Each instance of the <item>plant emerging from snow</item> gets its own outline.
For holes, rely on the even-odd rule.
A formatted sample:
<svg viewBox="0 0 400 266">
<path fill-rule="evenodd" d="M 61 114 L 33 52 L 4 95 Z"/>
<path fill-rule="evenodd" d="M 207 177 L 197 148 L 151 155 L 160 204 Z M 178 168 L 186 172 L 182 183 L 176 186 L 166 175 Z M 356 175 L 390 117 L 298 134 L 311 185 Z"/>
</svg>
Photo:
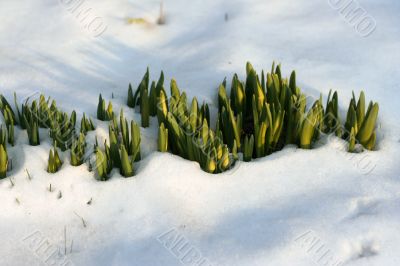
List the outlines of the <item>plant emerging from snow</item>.
<svg viewBox="0 0 400 266">
<path fill-rule="evenodd" d="M 87 132 L 95 130 L 95 127 L 91 118 L 87 118 L 85 114 L 84 112 L 81 121 L 80 132 L 86 135 L 87 133 Z"/>
<path fill-rule="evenodd" d="M 365 114 L 365 97 L 364 92 L 361 92 L 358 101 L 356 105 L 356 99 L 354 93 L 350 103 L 349 108 L 347 114 L 346 124 L 345 125 L 347 132 L 350 132 L 349 139 L 350 139 L 349 150 L 351 152 L 355 151 L 355 146 L 356 142 L 360 143 L 363 147 L 369 150 L 373 150 L 375 146 L 376 140 L 376 136 L 375 127 L 379 109 L 379 105 L 376 103 L 370 102 Z"/>
<path fill-rule="evenodd" d="M 106 109 L 106 103 L 101 94 L 99 96 L 99 100 L 97 110 L 97 118 L 102 121 L 109 121 L 113 119 L 114 115 L 113 108 L 112 109 L 112 104 L 110 101 L 107 107 Z"/>
<path fill-rule="evenodd" d="M 304 149 L 311 149 L 322 134 L 334 134 L 349 141 L 349 152 L 357 151 L 356 144 L 369 150 L 374 150 L 376 143 L 376 125 L 379 108 L 378 104 L 371 101 L 366 111 L 364 91 L 356 102 L 354 92 L 348 110 L 345 125 L 340 122 L 337 92 L 330 92 L 324 109 L 321 96 L 307 109 L 307 97 L 301 91 L 296 82 L 296 72 L 292 72 L 289 79 L 282 77 L 281 66 L 273 64 L 270 73 L 257 73 L 251 64 L 246 64 L 246 79 L 242 82 L 237 74 L 233 75 L 229 96 L 225 79 L 218 88 L 218 111 L 215 129 L 211 128 L 209 106 L 205 102 L 200 106 L 195 96 L 189 103 L 185 92 L 181 92 L 176 81 L 172 79 L 170 83 L 170 96 L 168 100 L 164 85 L 164 75 L 162 71 L 158 81 L 151 81 L 148 67 L 134 94 L 129 83 L 127 105 L 132 108 L 139 106 L 141 117 L 141 127 L 150 126 L 150 116 L 156 116 L 158 121 L 158 151 L 163 152 L 170 152 L 189 160 L 198 162 L 203 170 L 209 173 L 221 173 L 231 168 L 242 152 L 244 161 L 250 161 L 255 158 L 263 157 L 280 150 L 287 144 L 294 144 Z M 63 151 L 70 149 L 70 163 L 74 166 L 83 165 L 86 146 L 85 134 L 95 129 L 93 121 L 83 114 L 80 125 L 80 134 L 76 134 L 76 111 L 69 115 L 57 108 L 55 100 L 46 99 L 44 95 L 30 103 L 29 98 L 19 107 L 14 94 L 17 116 L 5 97 L 0 94 L 0 110 L 4 116 L 5 127 L 0 126 L 0 178 L 6 177 L 8 164 L 7 144 L 14 145 L 14 124 L 27 130 L 30 145 L 40 145 L 39 128 L 47 128 L 54 144 L 54 149 L 50 150 L 47 170 L 51 173 L 57 172 L 62 163 L 57 151 L 57 147 Z M 141 159 L 140 145 L 141 139 L 139 126 L 133 121 L 129 123 L 121 110 L 118 124 L 111 101 L 106 109 L 106 103 L 100 93 L 97 111 L 97 119 L 109 122 L 109 135 L 102 151 L 96 141 L 94 148 L 96 159 L 97 179 L 107 180 L 113 168 L 118 168 L 122 176 L 129 177 L 134 175 L 134 163 Z"/>
<path fill-rule="evenodd" d="M 246 69 L 246 80 L 240 81 L 237 74 L 233 76 L 229 97 L 226 89 L 227 85 L 226 80 L 218 87 L 218 111 L 217 122 L 215 131 L 210 128 L 208 105 L 204 104 L 199 108 L 196 98 L 193 98 L 190 109 L 187 105 L 187 98 L 185 92 L 181 93 L 175 80 L 171 80 L 171 97 L 168 101 L 163 85 L 164 77 L 162 72 L 157 85 L 153 80 L 148 96 L 149 78 L 149 72 L 148 68 L 134 95 L 130 84 L 128 91 L 128 106 L 133 107 L 140 105 L 143 126 L 143 117 L 148 118 L 148 111 L 152 117 L 156 114 L 159 122 L 158 145 L 158 150 L 164 152 L 169 151 L 187 159 L 199 162 L 202 169 L 211 173 L 218 173 L 229 169 L 238 157 L 238 152 L 242 152 L 244 161 L 249 161 L 254 158 L 261 158 L 281 149 L 288 144 L 294 144 L 304 149 L 311 149 L 314 142 L 318 140 L 321 134 L 334 134 L 349 140 L 349 151 L 354 151 L 355 142 L 359 142 L 364 148 L 371 150 L 375 148 L 376 135 L 375 130 L 378 108 L 377 104 L 371 104 L 365 115 L 363 107 L 363 91 L 357 106 L 354 97 L 351 102 L 345 127 L 340 121 L 337 92 L 330 92 L 325 109 L 322 100 L 322 94 L 307 111 L 307 97 L 297 85 L 295 72 L 293 71 L 289 79 L 282 77 L 281 66 L 273 64 L 270 73 L 257 73 L 251 64 L 247 62 Z M 357 112 L 357 117 L 352 114 Z M 369 118 L 364 120 L 364 116 Z"/>
<path fill-rule="evenodd" d="M 47 172 L 51 173 L 55 173 L 61 168 L 62 162 L 60 158 L 55 144 L 52 150 L 51 148 L 49 154 L 48 163 Z"/>
<path fill-rule="evenodd" d="M 78 166 L 84 163 L 84 159 L 86 145 L 85 136 L 83 133 L 79 133 L 81 134 L 73 140 L 70 152 L 70 164 L 73 166 Z"/>
<path fill-rule="evenodd" d="M 0 179 L 5 178 L 7 174 L 8 164 L 8 156 L 6 148 L 7 147 L 2 144 L 0 144 Z"/>
<path fill-rule="evenodd" d="M 125 177 L 129 177 L 134 175 L 133 163 L 138 161 L 141 159 L 140 150 L 140 144 L 141 140 L 140 135 L 140 127 L 132 120 L 129 128 L 128 122 L 124 116 L 121 109 L 119 125 L 115 117 L 109 126 L 109 146 L 105 140 L 104 147 L 104 153 L 96 143 L 95 149 L 96 153 L 97 175 L 97 179 L 104 181 L 108 179 L 108 175 L 114 167 L 120 169 L 120 174 Z"/>
<path fill-rule="evenodd" d="M 171 80 L 170 87 L 171 97 L 168 101 L 164 87 L 164 76 L 162 72 L 157 83 L 154 81 L 151 83 L 149 96 L 147 93 L 149 83 L 149 73 L 148 68 L 139 86 L 134 95 L 131 86 L 129 86 L 128 93 L 128 106 L 133 107 L 140 104 L 140 112 L 146 112 L 152 116 L 157 116 L 159 124 L 159 129 L 158 150 L 164 152 L 169 151 L 189 160 L 198 162 L 202 169 L 210 173 L 220 173 L 230 168 L 234 162 L 234 156 L 230 155 L 228 147 L 222 140 L 222 132 L 218 129 L 214 131 L 210 127 L 210 116 L 208 104 L 199 105 L 196 98 L 192 99 L 190 106 L 187 103 L 187 97 L 185 92 L 181 93 L 175 80 Z M 145 114 L 146 120 L 149 115 Z M 142 114 L 142 125 L 143 123 L 143 113 Z"/>
</svg>

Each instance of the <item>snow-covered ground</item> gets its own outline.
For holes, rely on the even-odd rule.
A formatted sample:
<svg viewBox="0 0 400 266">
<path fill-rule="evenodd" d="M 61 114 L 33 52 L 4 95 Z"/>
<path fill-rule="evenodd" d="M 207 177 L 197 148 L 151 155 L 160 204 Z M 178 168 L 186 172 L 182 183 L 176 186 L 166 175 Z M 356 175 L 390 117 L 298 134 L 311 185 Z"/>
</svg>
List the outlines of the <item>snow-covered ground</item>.
<svg viewBox="0 0 400 266">
<path fill-rule="evenodd" d="M 216 88 L 226 75 L 229 80 L 235 71 L 243 78 L 245 62 L 250 60 L 257 70 L 269 69 L 273 60 L 282 62 L 285 75 L 295 68 L 300 85 L 307 94 L 318 97 L 321 92 L 326 97 L 330 88 L 338 90 L 342 113 L 346 110 L 352 91 L 365 90 L 367 99 L 380 102 L 378 151 L 355 154 L 345 153 L 341 139 L 323 137 L 314 150 L 301 150 L 291 146 L 270 156 L 247 163 L 238 163 L 232 171 L 217 175 L 205 174 L 197 164 L 172 155 L 154 152 L 157 134 L 156 120 L 152 120 L 150 129 L 142 129 L 144 159 L 137 165 L 135 177 L 124 179 L 116 172 L 108 182 L 97 182 L 85 166 L 73 167 L 68 164 L 68 152 L 63 155 L 65 163 L 58 174 L 49 174 L 45 171 L 50 143 L 43 132 L 42 146 L 34 147 L 28 145 L 26 132 L 16 130 L 18 146 L 9 150 L 15 166 L 8 179 L 0 180 L 0 265 L 109 265 L 339 265 L 400 265 L 400 108 L 400 52 L 400 2 L 396 0 L 357 0 L 367 13 L 376 20 L 376 31 L 363 38 L 332 5 L 332 0 L 251 0 L 247 1 L 197 0 L 165 0 L 166 26 L 155 25 L 159 10 L 159 1 L 119 0 L 86 0 L 80 5 L 93 23 L 87 28 L 71 5 L 77 1 L 58 0 L 1 0 L 0 5 L 0 91 L 11 100 L 14 90 L 22 98 L 40 92 L 53 97 L 67 111 L 75 110 L 95 117 L 98 93 L 102 93 L 108 101 L 114 95 L 113 103 L 116 110 L 123 108 L 126 115 L 139 121 L 139 116 L 125 105 L 128 82 L 136 86 L 148 65 L 154 80 L 163 69 L 168 80 L 173 76 L 187 93 L 211 104 L 216 103 Z M 106 123 L 95 121 L 98 127 L 95 134 L 104 138 L 107 134 Z M 146 18 L 147 24 L 126 24 L 127 17 Z M 28 179 L 25 169 L 29 170 L 32 180 Z M 58 257 L 50 256 L 59 248 Z"/>
</svg>

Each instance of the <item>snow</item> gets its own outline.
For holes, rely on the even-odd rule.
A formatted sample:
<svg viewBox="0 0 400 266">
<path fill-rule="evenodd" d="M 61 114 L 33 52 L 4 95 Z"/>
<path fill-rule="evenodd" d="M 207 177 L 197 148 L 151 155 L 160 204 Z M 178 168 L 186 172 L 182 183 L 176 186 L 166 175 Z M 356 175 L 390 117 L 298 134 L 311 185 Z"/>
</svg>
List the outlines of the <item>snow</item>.
<svg viewBox="0 0 400 266">
<path fill-rule="evenodd" d="M 242 162 L 224 174 L 210 175 L 202 171 L 197 164 L 172 155 L 155 152 L 157 135 L 156 120 L 152 120 L 150 129 L 141 129 L 143 160 L 135 165 L 136 177 L 124 179 L 116 170 L 108 182 L 97 182 L 85 166 L 73 167 L 68 164 L 68 152 L 62 154 L 64 163 L 60 172 L 51 175 L 45 171 L 50 142 L 43 131 L 40 147 L 29 147 L 25 131 L 16 130 L 17 147 L 9 149 L 15 166 L 8 178 L 0 181 L 0 265 L 85 265 L 197 265 L 189 260 L 191 253 L 198 265 L 335 265 L 400 265 L 400 189 L 398 160 L 400 156 L 399 97 L 399 19 L 400 2 L 392 0 L 374 1 L 364 0 L 358 2 L 377 22 L 377 29 L 369 37 L 361 37 L 329 3 L 331 1 L 301 0 L 239 1 L 205 0 L 199 1 L 165 0 L 166 26 L 155 25 L 159 10 L 159 1 L 127 1 L 85 0 L 82 5 L 91 9 L 90 16 L 103 23 L 104 33 L 96 37 L 67 5 L 68 1 L 19 1 L 3 0 L 0 4 L 0 90 L 10 100 L 15 90 L 20 99 L 42 92 L 54 98 L 65 111 L 74 110 L 95 117 L 98 93 L 113 102 L 115 110 L 123 108 L 126 117 L 140 121 L 140 116 L 125 105 L 128 82 L 136 86 L 148 65 L 154 80 L 163 69 L 167 80 L 174 77 L 191 98 L 195 96 L 215 107 L 217 86 L 226 75 L 229 81 L 235 71 L 243 78 L 245 62 L 250 60 L 256 69 L 269 69 L 273 60 L 282 62 L 285 75 L 295 68 L 300 85 L 307 94 L 318 97 L 321 92 L 325 98 L 330 88 L 337 89 L 342 113 L 346 110 L 352 91 L 365 90 L 367 99 L 380 102 L 379 150 L 354 155 L 343 151 L 344 142 L 334 137 L 323 137 L 313 150 L 303 150 L 290 146 L 270 156 L 247 163 Z M 107 135 L 107 124 L 96 120 L 97 130 L 88 137 L 92 142 L 96 133 L 102 141 Z M 126 24 L 127 17 L 146 18 L 147 24 Z M 49 257 L 59 247 L 59 258 Z M 31 181 L 24 170 L 29 170 Z"/>
</svg>

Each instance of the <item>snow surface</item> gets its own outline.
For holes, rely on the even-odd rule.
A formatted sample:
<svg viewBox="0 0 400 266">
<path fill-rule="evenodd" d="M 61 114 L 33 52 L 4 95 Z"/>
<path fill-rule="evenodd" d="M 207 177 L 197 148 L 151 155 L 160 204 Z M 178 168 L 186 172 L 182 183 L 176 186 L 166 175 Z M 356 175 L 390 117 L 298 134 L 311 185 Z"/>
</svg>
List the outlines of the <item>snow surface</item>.
<svg viewBox="0 0 400 266">
<path fill-rule="evenodd" d="M 167 79 L 176 78 L 180 87 L 189 94 L 216 106 L 216 88 L 226 75 L 229 80 L 235 71 L 243 78 L 245 62 L 250 60 L 257 70 L 269 69 L 272 61 L 282 62 L 285 75 L 296 69 L 300 85 L 307 94 L 318 97 L 321 92 L 326 97 L 330 88 L 338 90 L 342 113 L 346 109 L 353 89 L 357 94 L 363 88 L 368 99 L 380 103 L 379 150 L 353 155 L 344 151 L 345 142 L 333 137 L 323 137 L 313 150 L 301 150 L 291 146 L 270 156 L 247 163 L 238 163 L 232 171 L 217 175 L 210 175 L 202 171 L 197 164 L 172 155 L 154 152 L 157 135 L 156 120 L 152 120 L 150 129 L 142 129 L 143 160 L 136 165 L 137 176 L 125 180 L 116 172 L 108 182 L 97 182 L 84 166 L 74 168 L 68 164 L 68 153 L 63 154 L 64 165 L 58 174 L 48 174 L 45 170 L 50 142 L 42 131 L 42 144 L 36 148 L 28 145 L 26 131 L 16 130 L 18 146 L 9 149 L 15 166 L 8 179 L 0 180 L 0 265 L 136 265 L 325 265 L 400 265 L 400 133 L 399 88 L 400 2 L 396 0 L 357 0 L 376 19 L 377 28 L 369 37 L 362 38 L 326 0 L 251 0 L 247 1 L 197 0 L 165 0 L 166 26 L 155 25 L 159 10 L 159 1 L 87 0 L 82 4 L 108 28 L 98 38 L 68 8 L 67 1 L 1 0 L 0 5 L 0 89 L 10 100 L 14 91 L 22 98 L 42 92 L 54 98 L 65 111 L 76 110 L 95 117 L 98 93 L 112 100 L 116 110 L 123 108 L 126 115 L 139 121 L 139 115 L 125 106 L 127 86 L 130 81 L 136 86 L 148 65 L 154 80 L 163 69 Z M 93 140 L 95 133 L 102 138 L 107 136 L 106 123 L 96 121 L 97 130 L 88 137 Z M 127 17 L 145 18 L 149 23 L 128 25 Z M 59 248 L 58 258 L 48 257 Z M 29 170 L 32 180 L 28 179 L 25 169 Z M 190 254 L 195 257 L 191 263 Z"/>
</svg>

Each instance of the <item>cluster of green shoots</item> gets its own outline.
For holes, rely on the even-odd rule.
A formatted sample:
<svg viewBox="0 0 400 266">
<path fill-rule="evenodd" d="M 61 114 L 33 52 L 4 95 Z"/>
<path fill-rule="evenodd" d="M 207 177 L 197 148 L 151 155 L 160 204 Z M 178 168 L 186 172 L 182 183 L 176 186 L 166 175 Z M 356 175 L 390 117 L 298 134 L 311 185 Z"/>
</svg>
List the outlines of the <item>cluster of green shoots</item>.
<svg viewBox="0 0 400 266">
<path fill-rule="evenodd" d="M 102 121 L 109 121 L 113 119 L 114 115 L 112 104 L 110 101 L 106 109 L 106 101 L 103 99 L 101 94 L 100 93 L 99 98 L 97 110 L 97 119 L 101 120 Z"/>
<path fill-rule="evenodd" d="M 124 116 L 122 110 L 120 113 L 119 126 L 115 116 L 109 126 L 109 143 L 104 142 L 104 151 L 102 151 L 96 142 L 95 148 L 96 158 L 97 179 L 103 181 L 108 180 L 110 172 L 114 168 L 119 168 L 121 176 L 130 177 L 134 175 L 134 168 L 133 163 L 138 161 L 141 159 L 140 148 L 140 144 L 141 140 L 140 135 L 140 127 L 133 121 L 130 122 L 130 128 L 127 120 Z"/>
<path fill-rule="evenodd" d="M 230 149 L 237 149 L 242 152 L 244 161 L 249 161 L 253 158 L 261 158 L 281 149 L 288 144 L 294 144 L 304 149 L 311 149 L 315 141 L 319 139 L 320 135 L 333 133 L 337 136 L 349 140 L 349 151 L 353 153 L 356 142 L 360 144 L 365 148 L 372 151 L 375 147 L 376 135 L 375 131 L 378 109 L 378 104 L 370 103 L 367 113 L 365 115 L 365 99 L 363 91 L 356 106 L 354 94 L 348 112 L 346 126 L 341 125 L 338 107 L 338 92 L 330 93 L 325 108 L 322 101 L 322 96 L 318 99 L 307 109 L 307 98 L 301 91 L 296 82 L 296 73 L 293 71 L 289 79 L 282 77 L 280 65 L 273 65 L 270 73 L 258 75 L 250 63 L 247 63 L 246 69 L 247 75 L 245 81 L 240 81 L 235 73 L 231 84 L 230 97 L 226 94 L 226 80 L 220 85 L 218 95 L 218 105 L 219 109 L 218 120 L 219 126 L 222 130 L 225 144 L 226 142 Z"/>
<path fill-rule="evenodd" d="M 164 76 L 162 72 L 157 84 L 154 80 L 150 86 L 150 79 L 149 70 L 148 68 L 142 80 L 139 85 L 134 94 L 132 88 L 131 84 L 129 84 L 127 105 L 132 108 L 135 108 L 137 105 L 140 106 L 141 120 L 141 126 L 145 128 L 149 126 L 149 116 L 157 116 L 157 99 L 161 90 L 163 86 L 164 80 Z"/>
<path fill-rule="evenodd" d="M 228 94 L 226 80 L 218 87 L 218 110 L 215 127 L 211 127 L 209 106 L 205 103 L 199 104 L 195 96 L 190 102 L 185 92 L 180 90 L 175 80 L 171 79 L 169 99 L 164 86 L 164 75 L 162 71 L 158 81 L 151 81 L 148 68 L 135 93 L 129 83 L 127 105 L 132 108 L 140 107 L 141 127 L 150 127 L 150 117 L 158 117 L 158 151 L 163 152 L 170 152 L 186 159 L 198 162 L 201 168 L 208 173 L 220 173 L 230 169 L 240 157 L 246 162 L 269 155 L 282 149 L 285 145 L 292 144 L 304 149 L 311 149 L 322 134 L 333 134 L 348 141 L 348 152 L 358 152 L 363 149 L 374 150 L 376 146 L 376 125 L 379 108 L 377 103 L 370 102 L 366 109 L 364 91 L 357 101 L 354 95 L 350 102 L 345 123 L 341 123 L 338 104 L 338 94 L 330 92 L 324 108 L 321 96 L 308 104 L 306 96 L 297 85 L 295 71 L 287 78 L 282 77 L 281 66 L 273 64 L 270 73 L 257 73 L 250 63 L 246 64 L 246 79 L 241 81 L 236 73 L 233 77 Z M 19 107 L 14 93 L 15 112 L 4 96 L 0 95 L 0 110 L 4 118 L 4 125 L 0 125 L 0 178 L 5 178 L 10 167 L 7 145 L 15 146 L 14 125 L 27 132 L 29 144 L 35 146 L 40 144 L 39 128 L 47 129 L 53 142 L 49 155 L 47 172 L 56 173 L 63 165 L 58 149 L 64 152 L 70 149 L 70 164 L 74 166 L 82 165 L 88 157 L 87 152 L 86 133 L 95 129 L 93 121 L 84 114 L 81 120 L 80 129 L 76 129 L 76 111 L 68 114 L 58 108 L 55 101 L 40 95 L 40 99 L 31 101 L 28 97 Z M 94 151 L 96 158 L 97 180 L 108 180 L 113 168 L 117 168 L 124 177 L 134 176 L 134 162 L 141 160 L 140 145 L 141 139 L 139 126 L 133 121 L 128 122 L 121 109 L 119 120 L 115 116 L 111 102 L 106 106 L 106 102 L 100 93 L 97 111 L 97 118 L 102 121 L 109 121 L 109 138 L 104 143 L 104 149 L 100 148 L 96 140 Z"/>
<path fill-rule="evenodd" d="M 354 94 L 351 100 L 347 114 L 346 123 L 345 122 L 346 135 L 349 139 L 349 151 L 353 153 L 356 149 L 356 143 L 360 144 L 365 148 L 372 151 L 375 147 L 376 141 L 376 137 L 375 126 L 378 114 L 379 109 L 379 105 L 371 101 L 368 106 L 366 113 L 365 110 L 365 96 L 363 91 L 361 93 L 358 101 L 356 105 L 356 99 Z"/>
<path fill-rule="evenodd" d="M 307 102 L 308 98 L 297 85 L 295 72 L 293 71 L 289 78 L 282 77 L 281 66 L 273 64 L 270 72 L 265 74 L 263 70 L 259 75 L 250 63 L 246 64 L 246 79 L 242 82 L 236 73 L 233 77 L 228 95 L 227 88 L 227 81 L 223 81 L 218 90 L 218 112 L 215 130 L 210 128 L 210 117 L 208 105 L 204 103 L 200 108 L 197 99 L 193 98 L 189 108 L 186 93 L 181 93 L 174 79 L 170 85 L 171 96 L 168 100 L 164 87 L 164 76 L 162 72 L 158 82 L 153 81 L 150 86 L 148 69 L 134 94 L 129 84 L 127 105 L 134 108 L 139 104 L 142 120 L 142 126 L 149 126 L 149 116 L 157 116 L 159 124 L 158 145 L 158 150 L 162 152 L 170 152 L 186 159 L 198 162 L 202 169 L 210 173 L 220 173 L 231 168 L 242 152 L 242 159 L 247 162 L 253 159 L 263 157 L 280 150 L 286 145 L 293 144 L 304 149 L 311 149 L 316 141 L 324 134 L 334 134 L 338 137 L 345 139 L 349 142 L 348 152 L 356 152 L 355 145 L 370 150 L 375 150 L 376 135 L 375 131 L 378 111 L 378 103 L 371 102 L 365 113 L 365 97 L 362 91 L 357 105 L 354 95 L 351 101 L 345 125 L 341 123 L 338 104 L 338 93 L 330 91 L 325 107 L 322 100 L 322 95 L 311 103 Z"/>
<path fill-rule="evenodd" d="M 139 105 L 141 114 L 142 126 L 149 126 L 149 116 L 157 116 L 159 128 L 158 141 L 158 150 L 162 152 L 169 151 L 182 157 L 189 160 L 198 162 L 202 169 L 210 173 L 220 173 L 230 168 L 233 164 L 237 155 L 233 155 L 229 153 L 228 146 L 223 142 L 221 129 L 214 130 L 210 128 L 210 114 L 208 105 L 203 103 L 200 107 L 196 98 L 192 99 L 189 107 L 185 91 L 181 93 L 175 80 L 171 80 L 170 87 L 171 96 L 168 100 L 164 85 L 164 76 L 162 72 L 157 82 L 153 81 L 149 88 L 149 72 L 148 69 L 134 94 L 130 85 L 128 91 L 128 106 L 133 107 Z"/>
<path fill-rule="evenodd" d="M 33 146 L 40 145 L 39 128 L 47 129 L 49 135 L 52 140 L 54 147 L 50 150 L 47 169 L 48 173 L 55 173 L 61 168 L 62 162 L 57 150 L 58 148 L 64 151 L 70 149 L 71 165 L 77 166 L 83 164 L 86 143 L 85 142 L 85 136 L 88 131 L 94 130 L 94 125 L 91 119 L 83 115 L 81 122 L 80 134 L 77 134 L 76 125 L 76 112 L 72 111 L 70 115 L 60 110 L 57 106 L 55 101 L 48 98 L 46 99 L 44 95 L 40 95 L 39 99 L 30 102 L 30 98 L 25 99 L 19 107 L 16 96 L 14 93 L 15 112 L 4 96 L 0 95 L 0 109 L 3 115 L 6 127 L 0 127 L 0 137 L 3 140 L 0 144 L 0 178 L 4 178 L 9 167 L 9 159 L 5 139 L 10 145 L 14 146 L 15 142 L 14 131 L 14 125 L 18 125 L 21 130 L 27 130 L 29 144 Z"/>
<path fill-rule="evenodd" d="M 14 128 L 16 121 L 15 115 L 12 108 L 6 99 L 3 95 L 0 95 L 0 110 L 2 113 L 4 118 L 7 137 L 7 141 L 10 145 L 14 146 L 15 143 Z"/>
</svg>

